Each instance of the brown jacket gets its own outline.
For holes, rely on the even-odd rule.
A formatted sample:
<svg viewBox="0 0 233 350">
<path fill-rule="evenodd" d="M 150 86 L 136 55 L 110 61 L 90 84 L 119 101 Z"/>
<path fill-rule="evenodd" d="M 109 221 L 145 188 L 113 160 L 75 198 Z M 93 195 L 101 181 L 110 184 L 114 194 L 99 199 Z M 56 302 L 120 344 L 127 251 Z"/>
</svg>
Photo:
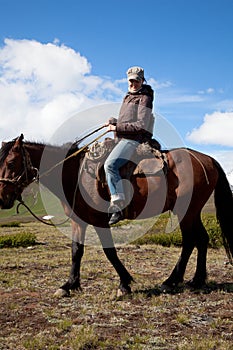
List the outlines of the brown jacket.
<svg viewBox="0 0 233 350">
<path fill-rule="evenodd" d="M 151 139 L 153 133 L 154 119 L 152 112 L 153 104 L 153 92 L 152 88 L 148 85 L 143 84 L 140 90 L 136 93 L 127 93 L 124 99 L 120 110 L 119 115 L 116 126 L 116 134 L 118 138 L 122 138 L 131 139 L 140 142 L 145 142 Z"/>
</svg>

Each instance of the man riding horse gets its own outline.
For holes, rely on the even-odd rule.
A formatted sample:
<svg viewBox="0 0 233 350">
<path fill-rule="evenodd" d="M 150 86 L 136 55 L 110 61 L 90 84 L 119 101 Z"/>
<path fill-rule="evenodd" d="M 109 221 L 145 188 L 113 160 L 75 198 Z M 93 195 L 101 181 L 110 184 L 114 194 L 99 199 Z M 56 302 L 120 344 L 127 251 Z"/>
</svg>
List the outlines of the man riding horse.
<svg viewBox="0 0 233 350">
<path fill-rule="evenodd" d="M 139 144 L 148 141 L 152 138 L 153 131 L 154 119 L 152 112 L 154 93 L 150 85 L 144 84 L 145 81 L 143 68 L 139 67 L 132 67 L 127 70 L 128 88 L 128 92 L 124 98 L 119 114 L 118 120 L 111 120 L 106 123 L 107 129 L 116 133 L 116 137 L 120 140 L 113 149 L 106 161 L 104 166 L 108 185 L 111 196 L 111 202 L 109 212 L 112 213 L 109 225 L 114 224 L 123 219 L 123 214 L 122 210 L 125 206 L 125 194 L 119 169 L 131 158 Z"/>
</svg>

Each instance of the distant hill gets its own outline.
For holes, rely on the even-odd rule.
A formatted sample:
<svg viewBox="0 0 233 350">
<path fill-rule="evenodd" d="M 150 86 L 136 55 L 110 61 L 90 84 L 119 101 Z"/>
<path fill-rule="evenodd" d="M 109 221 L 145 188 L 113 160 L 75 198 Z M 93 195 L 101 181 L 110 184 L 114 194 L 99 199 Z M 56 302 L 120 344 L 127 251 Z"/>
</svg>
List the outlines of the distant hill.
<svg viewBox="0 0 233 350">
<path fill-rule="evenodd" d="M 40 188 L 37 184 L 33 183 L 33 184 L 27 187 L 24 191 L 22 195 L 24 201 L 37 216 L 41 218 L 46 215 L 52 215 L 56 217 L 58 221 L 62 221 L 61 219 L 65 218 L 65 214 L 58 198 L 52 194 L 49 190 L 44 187 Z M 13 221 L 26 222 L 35 221 L 36 219 L 28 212 L 26 208 L 21 205 L 19 208 L 19 214 L 17 214 L 17 206 L 20 202 L 16 202 L 13 208 L 8 210 L 0 210 L 0 224 L 6 222 Z"/>
</svg>

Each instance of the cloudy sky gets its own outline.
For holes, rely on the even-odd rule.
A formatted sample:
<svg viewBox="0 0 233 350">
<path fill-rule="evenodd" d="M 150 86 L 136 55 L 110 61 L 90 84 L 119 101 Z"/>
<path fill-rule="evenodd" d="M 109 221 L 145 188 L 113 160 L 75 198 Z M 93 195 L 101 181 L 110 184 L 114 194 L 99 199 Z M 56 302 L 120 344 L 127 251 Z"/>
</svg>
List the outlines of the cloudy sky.
<svg viewBox="0 0 233 350">
<path fill-rule="evenodd" d="M 233 170 L 233 28 L 233 0 L 148 0 L 144 2 L 137 0 L 62 0 L 58 1 L 52 0 L 0 0 L 0 141 L 9 140 L 23 133 L 28 140 L 65 142 L 72 141 L 87 130 L 102 125 L 108 116 L 116 115 L 127 88 L 125 73 L 129 66 L 138 65 L 144 67 L 147 80 L 155 90 L 154 112 L 159 118 L 154 133 L 167 148 L 175 146 L 184 145 L 212 155 L 219 160 L 227 172 Z"/>
</svg>

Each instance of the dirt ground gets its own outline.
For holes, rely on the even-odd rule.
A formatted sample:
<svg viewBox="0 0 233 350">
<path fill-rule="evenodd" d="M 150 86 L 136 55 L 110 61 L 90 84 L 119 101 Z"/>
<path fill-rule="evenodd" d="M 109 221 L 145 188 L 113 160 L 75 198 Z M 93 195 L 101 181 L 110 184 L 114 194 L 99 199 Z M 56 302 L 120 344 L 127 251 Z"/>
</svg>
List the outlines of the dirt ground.
<svg viewBox="0 0 233 350">
<path fill-rule="evenodd" d="M 100 247 L 87 247 L 82 262 L 81 274 L 82 292 L 72 293 L 71 297 L 59 299 L 53 297 L 54 291 L 67 280 L 70 264 L 70 239 L 57 230 L 37 223 L 26 223 L 17 228 L 0 228 L 0 233 L 22 231 L 35 232 L 39 244 L 28 248 L 0 249 L 0 350 L 20 350 L 29 349 L 44 350 L 103 349 L 114 350 L 120 349 L 209 350 L 233 350 L 233 268 L 228 264 L 224 249 L 208 251 L 208 268 L 209 278 L 207 288 L 200 290 L 190 290 L 185 284 L 173 294 L 161 293 L 159 287 L 172 270 L 178 258 L 180 249 L 155 246 L 144 246 L 126 245 L 117 248 L 119 256 L 135 279 L 132 288 L 132 296 L 121 299 L 115 297 L 119 281 L 115 271 L 106 259 Z M 196 256 L 194 252 L 190 260 L 185 277 L 186 282 L 194 273 Z"/>
</svg>

